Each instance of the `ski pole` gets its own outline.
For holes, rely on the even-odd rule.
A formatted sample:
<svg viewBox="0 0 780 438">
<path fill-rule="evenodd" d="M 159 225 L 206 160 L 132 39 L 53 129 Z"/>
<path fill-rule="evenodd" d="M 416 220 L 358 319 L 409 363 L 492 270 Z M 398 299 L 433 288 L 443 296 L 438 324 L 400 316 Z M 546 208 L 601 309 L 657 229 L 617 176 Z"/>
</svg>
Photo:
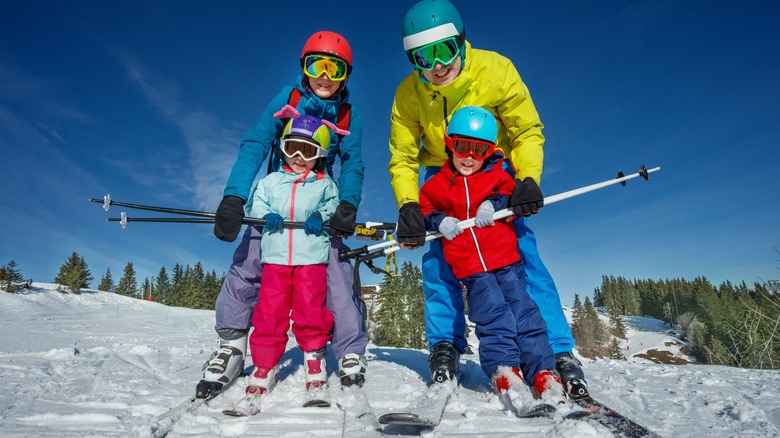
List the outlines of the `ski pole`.
<svg viewBox="0 0 780 438">
<path fill-rule="evenodd" d="M 134 204 L 114 201 L 110 199 L 110 194 L 106 194 L 101 201 L 101 199 L 89 198 L 90 202 L 102 203 L 105 211 L 109 210 L 110 206 L 115 205 L 115 206 L 131 208 L 139 210 L 151 211 L 174 214 L 212 218 L 216 216 L 216 214 L 212 212 L 208 212 L 188 210 L 144 205 Z"/>
<path fill-rule="evenodd" d="M 216 218 L 200 217 L 128 217 L 126 213 L 122 212 L 119 217 L 106 218 L 110 222 L 119 222 L 123 229 L 131 222 L 168 223 L 180 223 L 213 224 Z M 366 228 L 361 224 L 357 224 L 354 235 L 357 240 L 382 240 L 387 238 L 390 230 L 373 228 Z M 265 226 L 266 220 L 258 218 L 246 217 L 242 220 L 242 224 L 246 224 L 256 226 Z M 284 221 L 281 226 L 286 227 L 303 228 L 304 223 L 297 221 Z M 330 223 L 326 221 L 323 225 L 323 229 L 328 232 Z M 379 223 L 372 223 L 384 226 L 389 226 L 389 224 Z"/>
<path fill-rule="evenodd" d="M 641 165 L 639 171 L 633 174 L 626 176 L 623 175 L 622 171 L 618 173 L 618 178 L 604 181 L 544 198 L 543 205 L 548 205 L 605 187 L 616 184 L 620 184 L 624 187 L 626 181 L 639 177 L 648 180 L 649 174 L 657 171 L 661 169 L 659 166 L 651 169 L 645 169 L 645 165 Z M 383 256 L 399 250 L 400 247 L 395 239 L 339 254 L 341 258 L 354 257 L 360 257 L 364 260 L 371 259 Z M 498 220 L 514 216 L 513 208 L 507 208 L 496 212 L 493 215 L 494 220 Z M 475 224 L 474 218 L 459 221 L 458 225 L 464 230 L 473 227 Z M 428 232 L 425 238 L 426 242 L 440 238 L 443 234 L 436 232 Z M 381 251 L 375 251 L 382 248 L 387 248 Z"/>
<path fill-rule="evenodd" d="M 108 211 L 111 205 L 141 210 L 200 217 L 204 219 L 200 220 L 185 220 L 185 218 L 128 218 L 125 213 L 120 214 L 127 220 L 120 218 L 109 218 L 108 221 L 124 222 L 123 228 L 127 222 L 152 222 L 185 223 L 213 223 L 217 213 L 144 205 L 120 202 L 112 200 L 108 194 L 101 199 L 89 198 L 90 202 L 102 203 L 105 211 Z M 366 223 L 356 223 L 356 234 L 361 235 L 372 240 L 380 240 L 385 239 L 388 233 L 396 228 L 396 224 L 388 222 L 367 221 Z M 265 224 L 264 219 L 245 217 L 241 223 L 261 226 Z M 302 227 L 304 222 L 284 222 L 284 226 Z M 325 222 L 324 226 L 329 226 L 329 222 Z"/>
</svg>

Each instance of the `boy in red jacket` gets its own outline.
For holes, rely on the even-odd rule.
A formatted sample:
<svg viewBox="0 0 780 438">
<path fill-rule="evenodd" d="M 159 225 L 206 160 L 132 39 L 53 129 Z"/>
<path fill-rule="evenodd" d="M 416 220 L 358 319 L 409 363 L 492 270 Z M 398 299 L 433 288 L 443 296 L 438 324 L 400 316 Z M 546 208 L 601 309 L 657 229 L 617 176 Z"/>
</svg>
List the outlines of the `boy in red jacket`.
<svg viewBox="0 0 780 438">
<path fill-rule="evenodd" d="M 503 154 L 495 149 L 498 129 L 495 117 L 488 111 L 479 107 L 464 107 L 453 114 L 445 135 L 445 142 L 449 159 L 438 174 L 429 179 L 421 188 L 420 203 L 427 231 L 438 231 L 444 236 L 443 247 L 445 258 L 456 276 L 468 289 L 467 300 L 470 310 L 469 317 L 476 325 L 481 366 L 499 393 L 513 389 L 528 392 L 522 378 L 531 386 L 534 396 L 558 403 L 564 400 L 564 390 L 555 370 L 555 358 L 546 333 L 546 325 L 537 306 L 526 291 L 524 265 L 517 248 L 517 237 L 510 221 L 493 221 L 493 212 L 505 208 L 514 186 L 513 178 L 502 168 Z M 475 219 L 475 227 L 463 230 L 458 222 L 471 218 Z"/>
</svg>

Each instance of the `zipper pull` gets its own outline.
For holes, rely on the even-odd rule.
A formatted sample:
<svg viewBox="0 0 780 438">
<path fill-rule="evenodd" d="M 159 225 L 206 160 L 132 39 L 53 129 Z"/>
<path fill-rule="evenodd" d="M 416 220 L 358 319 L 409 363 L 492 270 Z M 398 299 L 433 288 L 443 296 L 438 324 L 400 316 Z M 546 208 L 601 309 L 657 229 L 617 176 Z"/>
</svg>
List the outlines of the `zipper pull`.
<svg viewBox="0 0 780 438">
<path fill-rule="evenodd" d="M 439 95 L 441 94 L 437 91 L 439 90 L 434 90 L 432 94 L 432 96 L 431 100 L 429 104 L 429 106 L 432 106 L 435 101 L 437 95 Z"/>
</svg>

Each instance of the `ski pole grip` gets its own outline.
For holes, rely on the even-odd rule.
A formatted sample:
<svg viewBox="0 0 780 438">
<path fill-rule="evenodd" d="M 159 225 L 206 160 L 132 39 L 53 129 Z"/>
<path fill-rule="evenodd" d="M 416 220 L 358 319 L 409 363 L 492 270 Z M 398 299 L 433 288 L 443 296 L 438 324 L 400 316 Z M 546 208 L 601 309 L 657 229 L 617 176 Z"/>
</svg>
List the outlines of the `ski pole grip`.
<svg viewBox="0 0 780 438">
<path fill-rule="evenodd" d="M 364 246 L 362 247 L 339 253 L 339 259 L 342 261 L 352 258 L 356 259 L 362 254 L 368 253 L 368 246 Z"/>
</svg>

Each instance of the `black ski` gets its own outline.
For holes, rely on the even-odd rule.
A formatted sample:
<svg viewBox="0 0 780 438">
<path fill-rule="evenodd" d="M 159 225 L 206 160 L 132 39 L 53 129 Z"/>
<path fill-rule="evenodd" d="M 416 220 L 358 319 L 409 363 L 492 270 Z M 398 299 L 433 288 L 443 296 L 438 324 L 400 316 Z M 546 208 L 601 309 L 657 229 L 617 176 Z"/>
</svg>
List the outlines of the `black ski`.
<svg viewBox="0 0 780 438">
<path fill-rule="evenodd" d="M 613 435 L 628 438 L 636 438 L 645 437 L 660 438 L 658 435 L 612 409 L 590 397 L 575 401 L 578 405 L 588 410 L 589 415 L 581 418 L 589 419 L 593 419 L 599 423 L 612 431 Z"/>
<path fill-rule="evenodd" d="M 438 426 L 440 422 L 445 408 L 451 396 L 455 391 L 457 387 L 457 383 L 451 380 L 440 383 L 435 383 L 430 386 L 423 397 L 416 400 L 405 411 L 400 411 L 387 413 L 379 417 L 378 422 L 384 425 L 403 425 L 426 428 L 432 428 Z"/>
</svg>

